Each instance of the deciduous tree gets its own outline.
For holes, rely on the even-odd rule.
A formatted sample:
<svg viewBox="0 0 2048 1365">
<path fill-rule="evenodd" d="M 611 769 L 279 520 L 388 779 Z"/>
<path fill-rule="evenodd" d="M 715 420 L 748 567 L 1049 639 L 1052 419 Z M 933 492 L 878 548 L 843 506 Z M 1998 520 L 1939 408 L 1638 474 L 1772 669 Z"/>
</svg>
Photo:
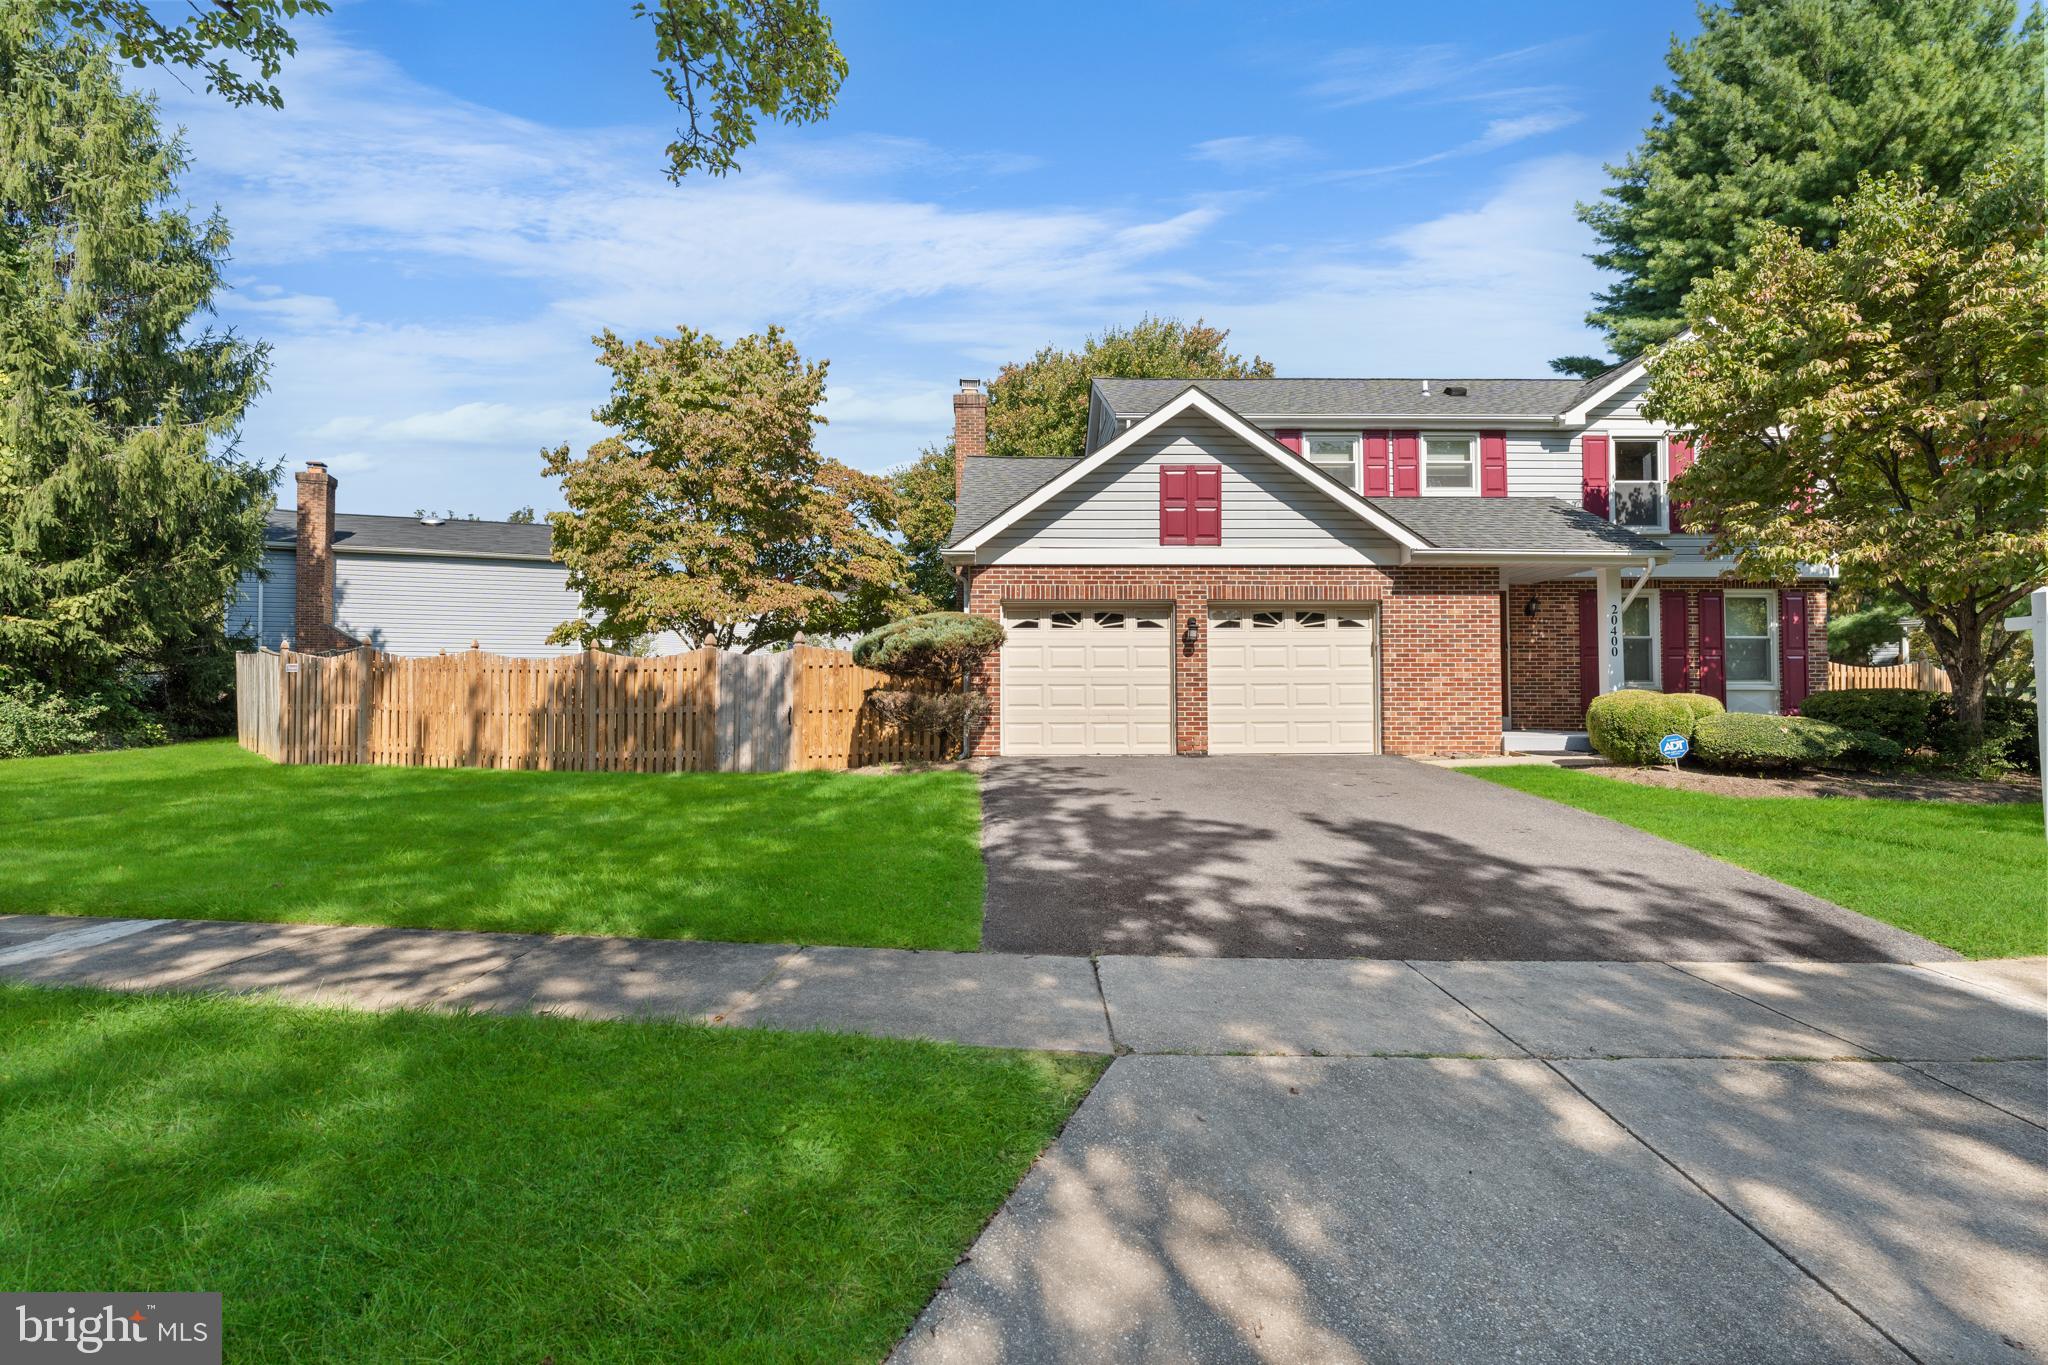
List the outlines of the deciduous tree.
<svg viewBox="0 0 2048 1365">
<path fill-rule="evenodd" d="M 275 470 L 240 458 L 234 440 L 245 409 L 265 385 L 266 348 L 205 325 L 230 237 L 219 215 L 197 220 L 174 201 L 184 150 L 160 127 L 152 101 L 121 90 L 109 53 L 35 4 L 0 6 L 0 683 L 26 679 L 74 695 L 178 668 L 195 653 L 221 647 L 225 610 L 239 575 L 258 562 Z"/>
<path fill-rule="evenodd" d="M 1935 190 L 1954 191 L 1967 173 L 2010 147 L 2042 147 L 2043 16 L 2037 4 L 2020 20 L 2013 0 L 1738 0 L 1700 6 L 1701 33 L 1670 48 L 1671 83 L 1653 91 L 1657 116 L 1599 201 L 1578 210 L 1605 246 L 1592 260 L 1620 276 L 1587 317 L 1624 359 L 1678 331 L 1684 297 L 1695 281 L 1732 261 L 1773 225 L 1789 229 L 1810 247 L 1827 247 L 1842 226 L 1837 203 L 1865 173 L 1920 171 Z"/>
<path fill-rule="evenodd" d="M 568 512 L 550 514 L 555 548 L 582 599 L 586 619 L 563 623 L 552 638 L 625 648 L 640 637 L 674 630 L 689 644 L 754 650 L 790 642 L 797 634 L 843 634 L 868 629 L 899 613 L 909 600 L 907 563 L 890 538 L 895 498 L 887 481 L 823 457 L 815 446 L 827 364 L 806 362 L 778 328 L 730 343 L 686 328 L 671 337 L 628 342 L 608 331 L 594 339 L 613 378 L 611 398 L 594 416 L 613 432 L 579 458 L 565 445 L 543 453 L 545 472 L 561 479 Z"/>
<path fill-rule="evenodd" d="M 1800 564 L 1837 563 L 1848 585 L 1894 593 L 1913 608 L 1952 679 L 1959 724 L 1972 743 L 1981 732 L 1987 677 L 2021 640 L 1998 624 L 2048 572 L 2043 439 L 2048 420 L 2048 286 L 2042 271 L 2043 196 L 2040 165 L 2011 155 L 1968 177 L 1953 196 L 1911 176 L 1877 175 L 1839 205 L 1832 249 L 1820 250 L 1787 226 L 1764 227 L 1742 256 L 1697 285 L 1685 308 L 1690 331 L 1653 354 L 1647 415 L 1685 430 L 1700 451 L 1697 461 L 1674 485 L 1674 497 L 1689 502 L 1688 523 L 1713 527 L 1716 551 L 1733 553 L 1745 576 L 1786 581 Z"/>
<path fill-rule="evenodd" d="M 890 474 L 897 502 L 896 522 L 909 564 L 911 586 L 928 610 L 952 607 L 959 593 L 952 569 L 943 560 L 939 553 L 950 537 L 955 514 L 955 458 L 950 440 L 943 447 L 927 447 L 914 462 Z"/>
<path fill-rule="evenodd" d="M 1275 372 L 1271 363 L 1255 356 L 1247 360 L 1226 349 L 1228 330 L 1147 315 L 1131 328 L 1115 328 L 1088 338 L 1079 352 L 1046 346 L 1028 361 L 1006 365 L 989 387 L 988 439 L 991 456 L 1072 457 L 1081 453 L 1086 437 L 1090 381 L 1096 377 L 1209 379 L 1268 378 Z"/>
</svg>

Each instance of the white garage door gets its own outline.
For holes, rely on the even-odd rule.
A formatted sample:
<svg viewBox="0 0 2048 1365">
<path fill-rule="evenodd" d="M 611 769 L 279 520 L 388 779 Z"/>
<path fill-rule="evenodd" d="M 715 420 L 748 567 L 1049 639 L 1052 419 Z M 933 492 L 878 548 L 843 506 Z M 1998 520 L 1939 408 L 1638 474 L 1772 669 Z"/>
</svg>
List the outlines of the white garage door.
<svg viewBox="0 0 2048 1365">
<path fill-rule="evenodd" d="M 1212 753 L 1373 753 L 1376 728 L 1374 618 L 1369 608 L 1248 607 L 1211 610 L 1209 650 L 1209 748 Z"/>
<path fill-rule="evenodd" d="M 1006 612 L 1001 689 L 1003 751 L 1013 755 L 1161 754 L 1173 752 L 1171 630 L 1170 607 L 1062 609 L 1014 608 Z"/>
</svg>

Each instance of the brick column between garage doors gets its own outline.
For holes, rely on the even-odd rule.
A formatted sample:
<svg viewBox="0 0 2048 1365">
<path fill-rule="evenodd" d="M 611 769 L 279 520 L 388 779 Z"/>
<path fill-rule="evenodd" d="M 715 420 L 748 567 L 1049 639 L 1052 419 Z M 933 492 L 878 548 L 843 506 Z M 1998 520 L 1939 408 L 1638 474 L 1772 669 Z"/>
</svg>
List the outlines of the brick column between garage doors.
<svg viewBox="0 0 2048 1365">
<path fill-rule="evenodd" d="M 1000 620 L 1003 603 L 1172 603 L 1176 749 L 1183 754 L 1205 754 L 1208 746 L 1207 650 L 1210 606 L 1235 602 L 1318 603 L 1368 602 L 1379 604 L 1381 742 L 1385 752 L 1409 754 L 1498 753 L 1500 669 L 1498 574 L 1491 568 L 1437 568 L 1185 566 L 1112 568 L 994 565 L 967 571 L 967 611 Z M 975 736 L 970 750 L 979 757 L 1000 754 L 1000 669 L 992 657 L 978 669 L 972 683 L 991 700 L 990 714 Z M 1181 639 L 1188 619 L 1201 622 L 1197 641 L 1191 649 Z"/>
</svg>

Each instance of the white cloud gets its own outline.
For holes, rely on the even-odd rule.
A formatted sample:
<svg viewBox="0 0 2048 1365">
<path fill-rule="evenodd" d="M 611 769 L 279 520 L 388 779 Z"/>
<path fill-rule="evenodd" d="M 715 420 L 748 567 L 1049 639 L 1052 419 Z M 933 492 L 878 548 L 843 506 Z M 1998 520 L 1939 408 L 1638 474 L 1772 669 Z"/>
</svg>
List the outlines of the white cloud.
<svg viewBox="0 0 2048 1365">
<path fill-rule="evenodd" d="M 1234 171 L 1267 169 L 1279 164 L 1301 160 L 1311 156 L 1311 147 L 1304 138 L 1283 135 L 1247 136 L 1215 138 L 1194 144 L 1189 153 L 1191 159 L 1209 162 Z"/>
<path fill-rule="evenodd" d="M 168 87 L 166 114 L 188 125 L 196 166 L 192 197 L 220 201 L 237 233 L 226 316 L 276 344 L 273 389 L 255 408 L 244 447 L 261 458 L 321 459 L 352 478 L 341 505 L 358 512 L 440 506 L 492 515 L 557 496 L 539 474 L 539 448 L 598 437 L 588 415 L 607 389 L 588 337 L 602 326 L 641 335 L 686 324 L 725 335 L 785 324 L 807 355 L 831 358 L 824 449 L 871 470 L 898 464 L 947 433 L 953 380 L 1152 312 L 1210 319 L 1290 373 L 1526 371 L 1533 357 L 1589 348 L 1577 321 L 1595 280 L 1570 205 L 1598 190 L 1598 164 L 1578 158 L 1527 163 L 1482 201 L 1359 245 L 1356 227 L 1299 226 L 1204 251 L 1251 195 L 1098 204 L 953 202 L 892 192 L 877 179 L 907 169 L 942 167 L 941 180 L 1004 171 L 999 153 L 951 153 L 913 138 L 776 139 L 733 178 L 672 186 L 660 174 L 664 129 L 561 131 L 422 88 L 380 57 L 307 39 L 290 70 L 284 111 L 237 110 Z M 1500 109 L 1470 143 L 1498 149 L 1562 124 L 1565 107 Z M 827 174 L 817 162 L 865 160 L 868 174 Z M 1285 155 L 1294 140 L 1275 137 L 1264 156 Z M 1244 147 L 1202 156 L 1223 166 Z"/>
<path fill-rule="evenodd" d="M 1477 136 L 1453 147 L 1408 160 L 1371 167 L 1331 172 L 1321 178 L 1331 181 L 1355 180 L 1390 175 L 1453 159 L 1482 154 L 1561 129 L 1579 121 L 1581 116 L 1574 110 L 1553 108 L 1490 121 Z"/>
<path fill-rule="evenodd" d="M 1564 88 L 1555 84 L 1512 84 L 1516 73 L 1540 67 L 1579 44 L 1579 38 L 1567 37 L 1494 54 L 1476 55 L 1463 46 L 1449 43 L 1406 46 L 1369 46 L 1340 50 L 1320 59 L 1315 68 L 1319 74 L 1306 86 L 1310 97 L 1331 108 L 1344 108 L 1398 98 L 1419 97 L 1426 102 L 1496 102 L 1515 99 L 1556 98 Z"/>
</svg>

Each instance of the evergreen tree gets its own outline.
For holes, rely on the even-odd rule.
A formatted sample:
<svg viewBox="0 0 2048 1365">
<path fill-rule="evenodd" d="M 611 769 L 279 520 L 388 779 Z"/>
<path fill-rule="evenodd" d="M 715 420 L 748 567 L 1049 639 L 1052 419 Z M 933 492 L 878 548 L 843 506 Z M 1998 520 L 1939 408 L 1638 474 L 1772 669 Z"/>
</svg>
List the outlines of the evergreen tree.
<svg viewBox="0 0 2048 1365">
<path fill-rule="evenodd" d="M 74 694 L 99 690 L 146 673 L 163 673 L 222 641 L 225 610 L 239 574 L 257 564 L 275 471 L 241 459 L 234 440 L 243 412 L 265 383 L 266 348 L 204 326 L 229 240 L 218 214 L 199 221 L 171 201 L 186 158 L 178 141 L 161 130 L 152 100 L 122 90 L 105 48 L 57 22 L 40 0 L 0 5 L 0 687 L 38 684 Z"/>
<path fill-rule="evenodd" d="M 2038 4 L 2020 22 L 2013 0 L 1738 0 L 1727 7 L 1701 6 L 1701 34 L 1670 49 L 1672 84 L 1653 91 L 1658 111 L 1638 148 L 1623 166 L 1608 168 L 1615 183 L 1578 212 L 1605 245 L 1594 263 L 1621 275 L 1586 321 L 1605 332 L 1618 356 L 1628 358 L 1679 330 L 1683 300 L 1695 281 L 1736 260 L 1767 226 L 1788 227 L 1809 245 L 1826 248 L 1840 229 L 1838 198 L 1850 195 L 1863 173 L 1916 173 L 1936 192 L 1953 191 L 1968 172 L 2013 147 L 2041 155 L 2043 22 Z"/>
</svg>

